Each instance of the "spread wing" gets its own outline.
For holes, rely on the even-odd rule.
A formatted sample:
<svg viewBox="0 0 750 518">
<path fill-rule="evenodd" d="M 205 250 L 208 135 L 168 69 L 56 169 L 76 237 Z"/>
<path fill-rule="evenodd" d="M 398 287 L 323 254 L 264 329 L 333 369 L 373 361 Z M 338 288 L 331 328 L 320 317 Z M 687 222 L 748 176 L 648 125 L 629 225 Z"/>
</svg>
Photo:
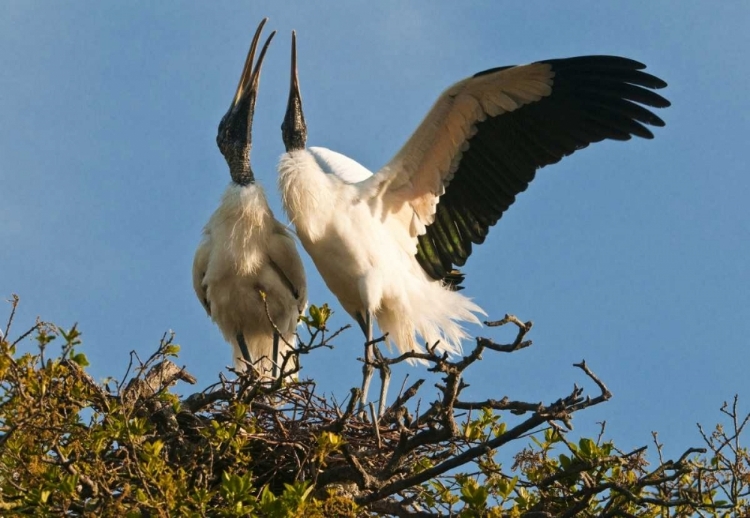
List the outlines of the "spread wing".
<svg viewBox="0 0 750 518">
<path fill-rule="evenodd" d="M 366 181 L 371 195 L 381 196 L 385 210 L 401 212 L 407 202 L 413 211 L 409 225 L 410 235 L 418 238 L 417 257 L 424 270 L 435 279 L 445 278 L 454 267 L 463 265 L 471 253 L 473 244 L 482 244 L 490 229 L 534 178 L 537 169 L 556 162 L 577 150 L 604 139 L 627 140 L 634 136 L 649 139 L 654 136 L 646 126 L 664 126 L 664 122 L 643 106 L 663 108 L 671 103 L 651 90 L 666 87 L 665 81 L 642 71 L 646 66 L 630 59 L 611 56 L 583 56 L 487 70 L 457 83 L 444 92 L 403 147 L 383 169 Z"/>
</svg>

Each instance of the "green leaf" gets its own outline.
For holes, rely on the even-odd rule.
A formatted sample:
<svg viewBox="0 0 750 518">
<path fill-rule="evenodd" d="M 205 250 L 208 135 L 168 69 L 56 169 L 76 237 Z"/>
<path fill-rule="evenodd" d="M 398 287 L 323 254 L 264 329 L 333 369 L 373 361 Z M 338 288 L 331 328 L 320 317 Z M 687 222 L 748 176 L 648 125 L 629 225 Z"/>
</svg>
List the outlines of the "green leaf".
<svg viewBox="0 0 750 518">
<path fill-rule="evenodd" d="M 179 353 L 180 349 L 181 349 L 179 345 L 173 344 L 164 348 L 163 353 L 166 355 L 175 356 Z"/>
<path fill-rule="evenodd" d="M 579 445 L 582 456 L 589 458 L 598 450 L 594 442 L 589 438 L 581 438 L 579 441 Z"/>
<path fill-rule="evenodd" d="M 77 353 L 77 354 L 72 355 L 71 360 L 77 364 L 82 367 L 86 367 L 90 365 L 89 361 L 84 353 Z"/>
<path fill-rule="evenodd" d="M 308 312 L 310 317 L 301 317 L 301 320 L 310 326 L 316 329 L 325 329 L 327 321 L 333 313 L 327 304 L 323 304 L 322 306 L 310 305 Z"/>
<path fill-rule="evenodd" d="M 503 499 L 507 499 L 510 495 L 514 489 L 518 481 L 518 477 L 517 476 L 510 480 L 504 479 L 499 480 L 497 484 L 499 494 L 501 495 Z"/>
<path fill-rule="evenodd" d="M 74 324 L 72 328 L 67 332 L 63 329 L 59 329 L 60 334 L 65 340 L 68 345 L 77 345 L 82 342 L 77 338 L 82 334 L 77 330 L 77 324 Z"/>
<path fill-rule="evenodd" d="M 276 498 L 274 494 L 270 491 L 269 486 L 265 486 L 262 492 L 260 501 L 261 505 L 265 507 L 275 502 Z"/>
</svg>

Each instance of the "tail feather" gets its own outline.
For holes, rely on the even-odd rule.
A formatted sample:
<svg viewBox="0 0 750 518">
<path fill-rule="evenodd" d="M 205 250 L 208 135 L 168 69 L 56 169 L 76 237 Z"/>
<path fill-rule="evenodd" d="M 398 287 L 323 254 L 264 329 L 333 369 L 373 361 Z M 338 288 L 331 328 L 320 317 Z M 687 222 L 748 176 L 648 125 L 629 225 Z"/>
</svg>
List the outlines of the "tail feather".
<svg viewBox="0 0 750 518">
<path fill-rule="evenodd" d="M 273 366 L 273 337 L 264 334 L 258 335 L 253 335 L 246 333 L 245 338 L 249 353 L 258 372 L 264 378 L 272 378 Z M 280 368 L 283 361 L 283 355 L 288 353 L 292 348 L 296 347 L 296 335 L 292 333 L 279 340 L 279 355 L 278 362 Z M 235 337 L 224 337 L 232 344 L 233 354 L 233 361 L 235 369 L 241 372 L 245 371 L 246 365 L 242 360 L 242 354 L 238 345 Z M 288 364 L 287 370 L 293 369 L 293 365 Z M 296 379 L 296 374 L 291 378 Z"/>
<path fill-rule="evenodd" d="M 386 302 L 377 313 L 378 324 L 382 332 L 388 334 L 388 346 L 394 345 L 402 353 L 409 351 L 425 352 L 424 343 L 430 347 L 436 346 L 436 352 L 457 355 L 462 353 L 461 342 L 469 337 L 461 322 L 480 324 L 477 314 L 486 315 L 484 311 L 469 298 L 457 292 L 448 290 L 437 282 L 419 284 L 419 289 L 410 291 L 409 304 L 399 304 L 395 301 Z"/>
</svg>

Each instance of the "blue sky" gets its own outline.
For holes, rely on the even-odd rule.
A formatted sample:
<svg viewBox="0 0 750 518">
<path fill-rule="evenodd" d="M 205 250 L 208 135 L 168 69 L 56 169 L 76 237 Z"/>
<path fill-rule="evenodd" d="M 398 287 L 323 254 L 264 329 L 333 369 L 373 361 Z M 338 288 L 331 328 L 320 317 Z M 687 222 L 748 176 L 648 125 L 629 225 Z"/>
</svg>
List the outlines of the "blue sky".
<svg viewBox="0 0 750 518">
<path fill-rule="evenodd" d="M 395 153 L 442 90 L 459 79 L 490 67 L 585 54 L 617 54 L 640 60 L 670 85 L 663 93 L 674 105 L 658 113 L 667 123 L 654 140 L 598 144 L 542 171 L 468 261 L 466 291 L 495 319 L 509 312 L 535 322 L 532 348 L 510 355 L 488 355 L 469 380 L 474 395 L 548 401 L 569 391 L 575 381 L 596 390 L 571 364 L 584 358 L 615 393 L 612 402 L 578 415 L 574 423 L 584 434 L 606 419 L 610 434 L 626 447 L 645 444 L 656 429 L 672 453 L 698 443 L 694 422 L 715 423 L 721 402 L 739 392 L 745 411 L 750 407 L 748 340 L 750 333 L 750 223 L 747 139 L 750 134 L 748 3 L 741 2 L 474 2 L 331 2 L 323 4 L 280 2 L 177 2 L 127 3 L 17 1 L 3 3 L 0 34 L 0 294 L 22 296 L 16 331 L 31 325 L 37 315 L 66 327 L 78 321 L 95 378 L 122 375 L 131 348 L 148 355 L 166 330 L 175 329 L 185 365 L 206 387 L 230 361 L 230 351 L 194 296 L 190 279 L 191 260 L 201 232 L 230 178 L 215 142 L 216 128 L 232 97 L 254 29 L 263 16 L 271 17 L 268 27 L 279 31 L 266 59 L 254 124 L 252 166 L 281 219 L 275 167 L 283 148 L 279 129 L 287 96 L 290 30 L 298 30 L 301 87 L 311 144 L 334 148 L 376 170 Z M 361 336 L 354 328 L 335 349 L 306 358 L 304 374 L 319 381 L 320 390 L 343 398 L 360 377 Z M 312 303 L 336 303 L 305 256 Z M 480 328 L 472 331 L 504 342 L 513 333 Z M 333 325 L 350 323 L 339 308 Z M 399 386 L 406 369 L 396 372 L 392 390 Z"/>
</svg>

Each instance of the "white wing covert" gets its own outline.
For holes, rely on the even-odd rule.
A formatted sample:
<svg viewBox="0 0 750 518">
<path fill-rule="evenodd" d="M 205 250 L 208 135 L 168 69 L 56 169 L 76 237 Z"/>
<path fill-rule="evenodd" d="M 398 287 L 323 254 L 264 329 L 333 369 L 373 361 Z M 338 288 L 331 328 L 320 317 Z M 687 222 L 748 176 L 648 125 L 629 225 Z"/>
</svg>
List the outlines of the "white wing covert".
<svg viewBox="0 0 750 518">
<path fill-rule="evenodd" d="M 337 177 L 345 183 L 350 184 L 358 183 L 372 176 L 372 172 L 354 160 L 344 155 L 326 148 L 318 147 L 310 147 L 308 150 L 321 168 L 327 174 L 331 174 Z"/>
</svg>

